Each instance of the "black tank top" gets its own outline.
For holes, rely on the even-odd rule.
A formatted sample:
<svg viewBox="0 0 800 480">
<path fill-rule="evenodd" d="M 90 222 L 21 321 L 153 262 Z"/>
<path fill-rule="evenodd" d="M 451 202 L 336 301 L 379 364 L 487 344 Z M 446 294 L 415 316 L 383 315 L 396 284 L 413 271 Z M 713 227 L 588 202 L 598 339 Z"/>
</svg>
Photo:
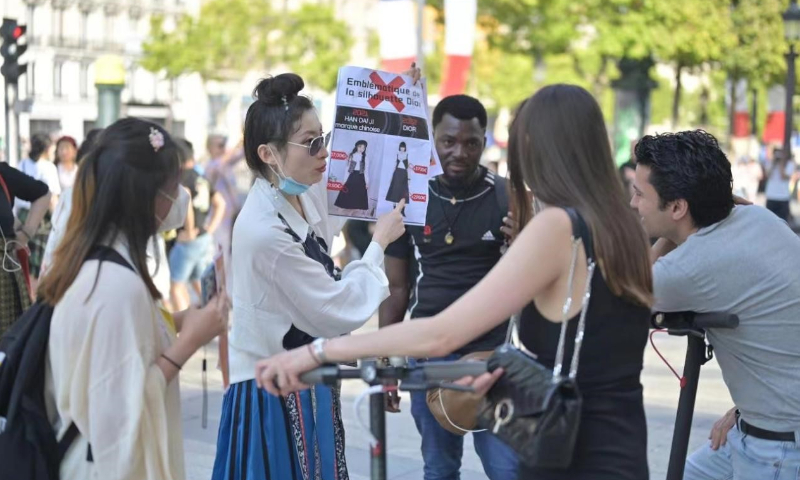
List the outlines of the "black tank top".
<svg viewBox="0 0 800 480">
<path fill-rule="evenodd" d="M 580 431 L 572 468 L 566 471 L 523 468 L 520 477 L 526 479 L 615 480 L 647 480 L 646 426 L 640 377 L 649 327 L 650 308 L 634 304 L 612 293 L 607 284 L 599 267 L 593 277 L 577 379 L 584 401 Z M 524 309 L 520 318 L 519 339 L 525 347 L 537 356 L 538 362 L 553 369 L 561 324 L 546 320 L 532 302 Z M 577 316 L 569 321 L 565 345 L 564 370 L 568 371 L 573 352 L 578 321 Z M 594 258 L 592 242 L 583 241 L 587 257 Z M 580 216 L 571 214 L 573 221 L 583 225 L 584 231 L 589 231 Z M 586 265 L 579 262 L 575 269 L 585 269 Z"/>
</svg>

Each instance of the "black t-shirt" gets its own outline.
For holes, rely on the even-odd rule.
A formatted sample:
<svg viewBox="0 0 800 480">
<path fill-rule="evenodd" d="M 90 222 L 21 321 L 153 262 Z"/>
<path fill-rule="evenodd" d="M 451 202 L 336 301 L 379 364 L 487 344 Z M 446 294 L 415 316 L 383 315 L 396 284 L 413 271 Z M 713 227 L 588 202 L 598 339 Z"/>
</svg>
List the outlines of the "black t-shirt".
<svg viewBox="0 0 800 480">
<path fill-rule="evenodd" d="M 195 221 L 195 225 L 199 230 L 200 235 L 206 233 L 204 228 L 207 216 L 211 208 L 211 199 L 215 193 L 209 181 L 202 176 L 194 169 L 191 169 L 182 171 L 181 184 L 185 187 L 189 189 L 191 196 L 191 204 L 194 210 Z"/>
<path fill-rule="evenodd" d="M 5 192 L 0 186 L 0 228 L 7 239 L 16 237 L 13 226 L 14 226 L 13 206 L 15 197 L 32 203 L 49 192 L 48 185 L 23 173 L 4 162 L 0 162 L 0 175 L 4 180 L 11 198 L 10 203 Z"/>
<path fill-rule="evenodd" d="M 505 236 L 500 230 L 508 210 L 507 195 L 497 193 L 496 188 L 506 189 L 505 181 L 481 166 L 482 176 L 469 191 L 459 195 L 455 206 L 451 202 L 452 196 L 446 188 L 442 192 L 435 178 L 428 183 L 430 196 L 425 227 L 407 226 L 405 235 L 387 247 L 386 254 L 396 258 L 416 260 L 416 264 L 412 271 L 412 281 L 409 307 L 411 318 L 430 317 L 441 312 L 479 282 L 495 265 L 500 258 L 505 244 Z M 495 348 L 505 340 L 508 324 L 506 322 L 483 336 L 471 342 L 456 353 L 463 354 Z M 445 242 L 449 231 L 454 239 L 451 245 Z"/>
</svg>

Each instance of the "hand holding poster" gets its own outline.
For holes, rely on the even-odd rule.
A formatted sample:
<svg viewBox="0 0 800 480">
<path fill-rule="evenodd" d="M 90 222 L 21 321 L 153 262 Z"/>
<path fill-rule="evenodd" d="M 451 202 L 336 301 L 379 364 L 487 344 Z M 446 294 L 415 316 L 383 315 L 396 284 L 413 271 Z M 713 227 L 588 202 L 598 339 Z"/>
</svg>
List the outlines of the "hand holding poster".
<svg viewBox="0 0 800 480">
<path fill-rule="evenodd" d="M 329 214 L 372 221 L 390 211 L 404 198 L 407 203 L 404 213 L 406 224 L 424 225 L 427 209 L 429 176 L 433 165 L 438 166 L 438 161 L 432 162 L 432 132 L 428 118 L 427 95 L 423 80 L 413 85 L 413 79 L 408 76 L 356 67 L 342 67 L 339 72 L 336 103 L 336 114 L 333 131 L 327 183 Z"/>
</svg>

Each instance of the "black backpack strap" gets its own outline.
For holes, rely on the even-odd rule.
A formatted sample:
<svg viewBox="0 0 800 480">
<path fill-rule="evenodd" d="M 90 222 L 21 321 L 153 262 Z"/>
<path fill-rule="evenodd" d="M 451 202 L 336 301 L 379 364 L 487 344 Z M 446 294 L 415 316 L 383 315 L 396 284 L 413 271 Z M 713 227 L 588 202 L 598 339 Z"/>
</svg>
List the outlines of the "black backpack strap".
<svg viewBox="0 0 800 480">
<path fill-rule="evenodd" d="M 73 442 L 77 437 L 79 433 L 77 426 L 72 422 L 67 431 L 62 439 L 58 443 L 58 448 L 59 458 L 63 459 L 67 451 Z"/>
<path fill-rule="evenodd" d="M 71 423 L 63 438 L 58 443 L 58 448 L 59 460 L 63 460 L 67 452 L 71 445 L 80 433 L 75 423 Z M 87 447 L 87 455 L 86 462 L 93 462 L 93 457 L 90 443 Z"/>
<path fill-rule="evenodd" d="M 565 207 L 564 209 L 569 216 L 572 224 L 573 237 L 582 239 L 587 259 L 594 259 L 593 241 L 591 231 L 583 218 L 575 208 L 571 207 Z"/>
</svg>

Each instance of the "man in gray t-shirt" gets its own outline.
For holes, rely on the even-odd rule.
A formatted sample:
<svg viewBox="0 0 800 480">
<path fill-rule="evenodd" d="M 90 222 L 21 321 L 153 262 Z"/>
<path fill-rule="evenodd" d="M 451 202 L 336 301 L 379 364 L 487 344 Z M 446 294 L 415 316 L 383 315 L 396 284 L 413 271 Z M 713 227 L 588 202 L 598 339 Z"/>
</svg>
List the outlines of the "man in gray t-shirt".
<svg viewBox="0 0 800 480">
<path fill-rule="evenodd" d="M 740 416 L 731 412 L 712 430 L 712 441 L 687 459 L 685 479 L 797 479 L 800 466 L 800 240 L 784 222 L 760 206 L 733 206 L 730 164 L 713 136 L 701 131 L 644 137 L 636 147 L 637 169 L 632 204 L 638 211 L 648 235 L 659 239 L 653 249 L 653 276 L 656 311 L 730 312 L 739 315 L 740 325 L 735 329 L 708 329 L 708 340 L 714 347 L 722 373 Z"/>
</svg>

